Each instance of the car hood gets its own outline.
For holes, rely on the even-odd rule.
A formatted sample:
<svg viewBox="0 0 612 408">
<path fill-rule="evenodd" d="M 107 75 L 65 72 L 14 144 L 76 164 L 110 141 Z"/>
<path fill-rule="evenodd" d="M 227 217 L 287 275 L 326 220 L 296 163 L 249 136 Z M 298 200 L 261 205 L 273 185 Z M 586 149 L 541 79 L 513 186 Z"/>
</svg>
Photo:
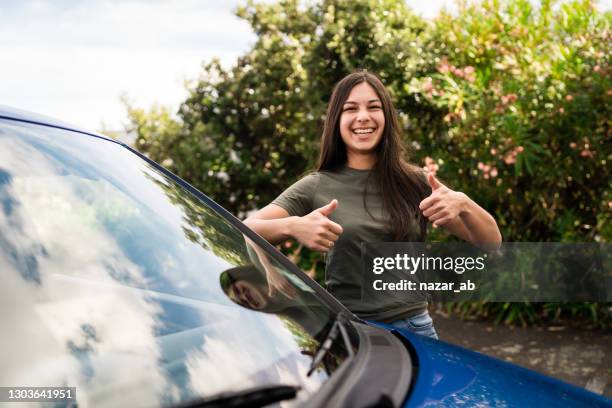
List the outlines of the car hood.
<svg viewBox="0 0 612 408">
<path fill-rule="evenodd" d="M 405 339 L 414 352 L 413 358 L 417 360 L 416 375 L 405 407 L 445 407 L 470 406 L 524 407 L 528 406 L 549 407 L 612 407 L 612 401 L 583 389 L 500 360 L 444 342 L 417 335 L 405 330 L 393 330 Z"/>
</svg>

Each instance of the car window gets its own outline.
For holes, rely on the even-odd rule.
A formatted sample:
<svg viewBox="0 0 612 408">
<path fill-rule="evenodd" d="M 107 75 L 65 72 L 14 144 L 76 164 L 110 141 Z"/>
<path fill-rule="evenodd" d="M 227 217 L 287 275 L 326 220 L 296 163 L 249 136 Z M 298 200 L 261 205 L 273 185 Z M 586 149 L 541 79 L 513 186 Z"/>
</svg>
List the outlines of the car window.
<svg viewBox="0 0 612 408">
<path fill-rule="evenodd" d="M 74 386 L 80 406 L 148 406 L 169 405 L 215 394 L 265 384 L 301 385 L 300 400 L 316 392 L 345 357 L 340 346 L 311 377 L 305 377 L 312 355 L 333 318 L 333 313 L 304 282 L 243 236 L 239 230 L 212 209 L 161 172 L 119 144 L 75 132 L 9 120 L 0 120 L 0 313 L 3 346 L 0 350 L 0 386 Z M 268 282 L 271 278 L 278 284 L 271 288 Z"/>
</svg>

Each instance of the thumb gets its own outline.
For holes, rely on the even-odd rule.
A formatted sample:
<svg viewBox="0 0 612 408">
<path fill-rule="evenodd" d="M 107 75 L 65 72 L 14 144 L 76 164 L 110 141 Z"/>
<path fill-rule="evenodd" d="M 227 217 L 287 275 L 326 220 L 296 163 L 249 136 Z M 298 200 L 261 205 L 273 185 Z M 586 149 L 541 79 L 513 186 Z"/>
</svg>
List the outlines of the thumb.
<svg viewBox="0 0 612 408">
<path fill-rule="evenodd" d="M 442 185 L 437 179 L 434 175 L 434 174 L 430 172 L 427 177 L 430 187 L 431 185 L 432 190 L 435 190 L 441 187 Z"/>
<path fill-rule="evenodd" d="M 332 214 L 335 209 L 337 208 L 338 202 L 335 198 L 330 203 L 316 210 L 317 211 L 326 217 Z"/>
</svg>

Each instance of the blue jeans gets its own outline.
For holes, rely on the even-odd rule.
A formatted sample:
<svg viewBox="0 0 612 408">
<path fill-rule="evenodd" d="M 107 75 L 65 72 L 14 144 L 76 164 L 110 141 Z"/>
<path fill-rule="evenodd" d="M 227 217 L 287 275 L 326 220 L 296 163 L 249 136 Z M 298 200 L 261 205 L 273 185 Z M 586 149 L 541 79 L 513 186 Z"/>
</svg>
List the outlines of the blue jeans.
<svg viewBox="0 0 612 408">
<path fill-rule="evenodd" d="M 436 331 L 433 325 L 433 321 L 427 310 L 424 312 L 414 316 L 394 321 L 389 324 L 395 328 L 402 329 L 406 329 L 411 332 L 421 335 L 436 339 L 438 339 Z"/>
</svg>

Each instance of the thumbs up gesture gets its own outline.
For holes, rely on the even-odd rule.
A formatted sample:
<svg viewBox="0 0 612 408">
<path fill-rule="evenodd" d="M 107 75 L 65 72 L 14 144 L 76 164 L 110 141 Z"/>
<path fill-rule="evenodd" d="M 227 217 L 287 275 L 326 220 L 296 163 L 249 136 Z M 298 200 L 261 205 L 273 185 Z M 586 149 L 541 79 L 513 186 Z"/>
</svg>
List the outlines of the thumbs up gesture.
<svg viewBox="0 0 612 408">
<path fill-rule="evenodd" d="M 336 209 L 338 205 L 338 201 L 334 199 L 324 206 L 314 210 L 310 213 L 302 217 L 298 217 L 291 228 L 291 235 L 305 246 L 313 250 L 321 252 L 326 252 L 331 249 L 343 231 L 341 226 L 328 218 Z"/>
<path fill-rule="evenodd" d="M 326 217 L 330 215 L 334 212 L 338 205 L 338 201 L 334 198 L 331 202 L 326 205 L 315 210 L 314 211 L 320 213 Z"/>
<path fill-rule="evenodd" d="M 433 223 L 434 228 L 444 225 L 454 220 L 461 215 L 465 208 L 468 198 L 464 193 L 451 190 L 439 181 L 432 173 L 428 173 L 427 180 L 432 189 L 432 194 L 421 202 L 419 207 L 423 215 Z"/>
</svg>

